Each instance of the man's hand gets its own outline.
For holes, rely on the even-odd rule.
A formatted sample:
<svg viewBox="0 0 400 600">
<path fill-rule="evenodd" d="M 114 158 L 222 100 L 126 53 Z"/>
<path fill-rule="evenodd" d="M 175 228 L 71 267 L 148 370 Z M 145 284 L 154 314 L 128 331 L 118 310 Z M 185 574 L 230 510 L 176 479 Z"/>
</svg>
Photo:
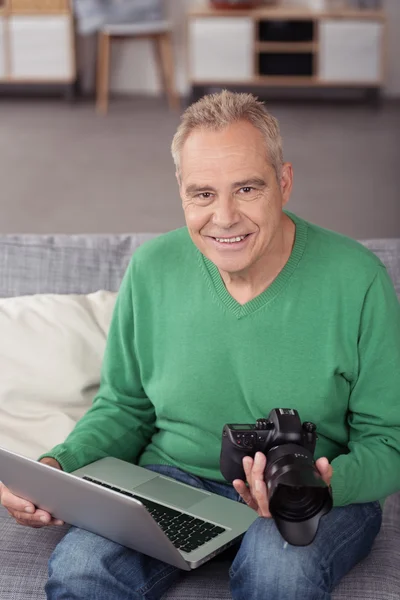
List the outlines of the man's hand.
<svg viewBox="0 0 400 600">
<path fill-rule="evenodd" d="M 243 466 L 245 473 L 247 482 L 249 487 L 246 486 L 245 482 L 237 479 L 233 481 L 233 486 L 248 506 L 257 512 L 260 517 L 270 517 L 267 489 L 264 479 L 264 473 L 266 465 L 266 456 L 261 452 L 257 452 L 253 460 L 251 457 L 243 457 Z"/>
<path fill-rule="evenodd" d="M 248 487 L 246 486 L 245 482 L 237 479 L 232 482 L 235 489 L 240 495 L 248 506 L 257 512 L 260 517 L 272 517 L 269 508 L 267 488 L 264 479 L 264 473 L 266 465 L 266 458 L 263 453 L 257 452 L 253 460 L 250 456 L 243 459 L 243 465 L 246 476 Z M 323 457 L 316 461 L 316 466 L 324 482 L 329 486 L 333 474 L 333 470 L 327 458 Z"/>
<path fill-rule="evenodd" d="M 315 463 L 318 470 L 324 482 L 329 486 L 330 486 L 331 479 L 333 474 L 333 469 L 327 458 L 323 457 L 321 457 Z"/>
<path fill-rule="evenodd" d="M 0 504 L 4 506 L 8 511 L 8 512 L 19 524 L 36 528 L 39 528 L 48 525 L 64 525 L 63 521 L 55 519 L 48 513 L 45 511 L 38 509 L 30 502 L 13 494 L 5 485 L 0 482 Z M 40 462 L 61 470 L 60 464 L 55 460 L 51 458 L 43 458 Z"/>
</svg>

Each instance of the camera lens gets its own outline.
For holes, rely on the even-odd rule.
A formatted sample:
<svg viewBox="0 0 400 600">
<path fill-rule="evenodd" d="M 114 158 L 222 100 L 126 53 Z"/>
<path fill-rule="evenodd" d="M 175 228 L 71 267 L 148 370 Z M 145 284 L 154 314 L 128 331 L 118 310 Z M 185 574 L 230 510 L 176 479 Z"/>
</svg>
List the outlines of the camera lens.
<svg viewBox="0 0 400 600">
<path fill-rule="evenodd" d="M 326 489 L 322 488 L 299 487 L 297 486 L 293 487 L 285 485 L 279 485 L 275 493 L 274 504 L 275 508 L 274 515 L 283 519 L 293 521 L 305 520 L 313 517 L 321 510 L 325 502 Z"/>
<path fill-rule="evenodd" d="M 270 512 L 274 519 L 280 532 L 289 543 L 296 545 L 306 545 L 314 539 L 320 518 L 332 508 L 332 499 L 330 490 L 324 482 L 315 466 L 312 453 L 305 448 L 296 444 L 289 443 L 271 448 L 267 455 L 267 465 L 265 473 L 265 480 L 268 488 Z"/>
</svg>

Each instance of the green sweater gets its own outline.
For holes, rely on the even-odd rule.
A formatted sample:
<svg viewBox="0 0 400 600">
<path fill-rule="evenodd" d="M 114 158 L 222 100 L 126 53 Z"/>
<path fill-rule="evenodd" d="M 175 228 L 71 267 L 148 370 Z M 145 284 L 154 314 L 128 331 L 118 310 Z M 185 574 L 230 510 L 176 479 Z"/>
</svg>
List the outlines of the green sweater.
<svg viewBox="0 0 400 600">
<path fill-rule="evenodd" d="M 92 406 L 65 441 L 46 455 L 53 457 L 69 472 L 103 457 L 112 456 L 145 466 L 151 464 L 173 465 L 201 477 L 224 481 L 219 469 L 222 426 L 227 422 L 253 423 L 276 407 L 297 408 L 301 419 L 316 422 L 318 434 L 316 457 L 326 456 L 333 464 L 332 488 L 335 506 L 382 499 L 400 488 L 400 306 L 387 271 L 377 257 L 355 241 L 316 226 L 288 213 L 296 225 L 295 243 L 289 261 L 271 285 L 259 296 L 242 306 L 229 295 L 214 264 L 204 257 L 193 244 L 185 228 L 165 234 L 141 246 L 135 253 L 121 285 L 109 333 L 102 371 L 101 386 Z"/>
</svg>

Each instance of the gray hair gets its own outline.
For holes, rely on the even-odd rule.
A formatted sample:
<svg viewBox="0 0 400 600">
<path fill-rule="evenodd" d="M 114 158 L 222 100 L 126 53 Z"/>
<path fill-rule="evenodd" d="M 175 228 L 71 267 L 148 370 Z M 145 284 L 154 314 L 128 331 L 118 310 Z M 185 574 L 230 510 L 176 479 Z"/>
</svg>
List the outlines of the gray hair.
<svg viewBox="0 0 400 600">
<path fill-rule="evenodd" d="M 203 128 L 215 131 L 219 131 L 232 124 L 241 121 L 247 121 L 260 131 L 265 140 L 268 157 L 279 180 L 283 163 L 283 154 L 282 141 L 278 121 L 268 111 L 263 103 L 250 93 L 236 93 L 226 90 L 221 92 L 205 96 L 188 107 L 182 115 L 180 124 L 174 136 L 171 148 L 173 158 L 178 174 L 180 170 L 180 157 L 183 146 L 192 131 L 198 128 Z"/>
</svg>

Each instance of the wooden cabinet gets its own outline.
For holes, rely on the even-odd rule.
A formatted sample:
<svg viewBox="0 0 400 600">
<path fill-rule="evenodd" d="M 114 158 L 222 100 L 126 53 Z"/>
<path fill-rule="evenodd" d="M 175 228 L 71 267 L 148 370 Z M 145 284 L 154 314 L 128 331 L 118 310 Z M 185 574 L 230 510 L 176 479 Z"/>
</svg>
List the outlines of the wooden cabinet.
<svg viewBox="0 0 400 600">
<path fill-rule="evenodd" d="M 384 11 L 348 8 L 335 9 L 321 11 L 298 7 L 263 7 L 251 9 L 216 9 L 207 5 L 191 9 L 188 14 L 188 62 L 189 80 L 192 88 L 209 86 L 242 85 L 323 87 L 335 86 L 371 88 L 377 90 L 383 85 L 385 70 L 386 19 Z"/>
<path fill-rule="evenodd" d="M 0 13 L 0 81 L 11 83 L 63 83 L 70 87 L 76 78 L 75 50 L 73 20 L 72 9 L 69 0 L 7 0 Z"/>
</svg>

